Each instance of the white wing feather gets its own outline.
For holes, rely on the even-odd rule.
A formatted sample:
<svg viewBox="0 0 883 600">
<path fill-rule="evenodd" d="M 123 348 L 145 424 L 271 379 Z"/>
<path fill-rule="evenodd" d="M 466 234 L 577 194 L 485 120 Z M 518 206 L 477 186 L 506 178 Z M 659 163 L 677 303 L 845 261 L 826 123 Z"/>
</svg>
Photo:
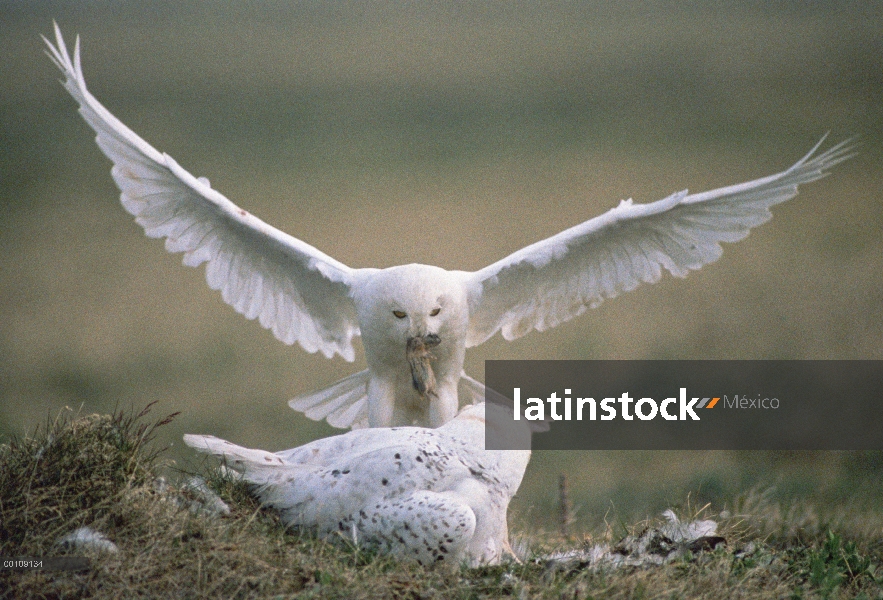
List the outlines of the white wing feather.
<svg viewBox="0 0 883 600">
<path fill-rule="evenodd" d="M 368 427 L 368 385 L 371 375 L 369 370 L 364 370 L 340 380 L 327 388 L 311 393 L 299 396 L 289 401 L 289 406 L 314 421 L 326 420 L 330 426 L 342 429 L 359 429 Z M 459 406 L 462 408 L 483 402 L 485 398 L 485 386 L 462 372 L 458 385 Z"/>
<path fill-rule="evenodd" d="M 509 502 L 521 483 L 531 452 L 488 451 L 484 449 L 486 429 L 494 426 L 485 420 L 487 406 L 479 403 L 437 429 L 410 427 L 363 429 L 317 440 L 296 448 L 275 453 L 244 448 L 212 436 L 184 435 L 185 444 L 224 459 L 227 466 L 240 473 L 263 503 L 279 511 L 285 524 L 309 529 L 330 540 L 342 535 L 358 544 L 364 542 L 394 556 L 427 564 L 440 561 L 458 563 L 466 558 L 471 564 L 497 563 L 509 547 L 506 514 Z"/>
<path fill-rule="evenodd" d="M 275 454 L 259 450 L 244 448 L 213 436 L 185 435 L 184 440 L 188 446 L 224 459 L 227 466 L 242 474 L 245 480 L 258 486 L 258 494 L 263 502 L 277 509 L 293 524 L 312 524 L 325 531 L 334 530 L 338 522 L 365 507 L 369 501 L 386 500 L 418 490 L 446 489 L 446 481 L 472 477 L 470 470 L 478 468 L 464 443 L 449 447 L 450 439 L 436 430 L 413 428 L 390 429 L 376 428 L 319 440 L 297 448 Z"/>
<path fill-rule="evenodd" d="M 447 448 L 447 439 L 436 431 L 415 428 L 387 429 L 377 428 L 325 439 L 278 454 L 244 448 L 212 436 L 184 435 L 186 445 L 222 458 L 227 466 L 240 473 L 244 480 L 254 485 L 254 491 L 263 504 L 277 510 L 288 525 L 304 527 L 326 538 L 340 534 L 356 543 L 364 541 L 399 559 L 414 560 L 427 565 L 446 558 L 456 563 L 464 557 L 476 530 L 476 515 L 469 503 L 477 500 L 462 492 L 474 489 L 496 499 L 507 492 L 487 493 L 481 477 L 497 475 L 493 470 L 488 474 L 461 448 Z M 498 499 L 503 527 L 504 538 L 507 497 Z M 293 455 L 305 458 L 300 462 L 292 462 L 286 458 Z M 468 479 L 477 479 L 472 485 L 456 485 Z M 496 538 L 490 538 L 488 546 L 497 548 Z M 468 557 L 475 563 L 483 559 L 482 555 Z"/>
<path fill-rule="evenodd" d="M 343 379 L 328 387 L 313 393 L 299 396 L 289 401 L 289 406 L 296 411 L 303 412 L 305 416 L 315 421 L 320 421 L 327 418 L 329 424 L 335 427 L 342 428 L 351 427 L 355 429 L 367 426 L 367 389 L 371 374 L 369 370 L 364 370 Z"/>
<path fill-rule="evenodd" d="M 329 358 L 338 353 L 349 361 L 354 360 L 353 337 L 359 335 L 355 308 L 350 295 L 350 287 L 355 271 L 305 243 L 274 228 L 238 207 L 208 185 L 208 180 L 194 177 L 167 155 L 159 152 L 120 122 L 88 92 L 81 69 L 78 37 L 72 61 L 56 23 L 56 46 L 45 38 L 49 55 L 65 76 L 64 86 L 80 105 L 80 113 L 97 134 L 97 144 L 113 163 L 112 175 L 121 192 L 121 202 L 151 238 L 164 237 L 168 252 L 184 252 L 184 264 L 192 267 L 206 262 L 206 278 L 210 287 L 221 291 L 224 300 L 249 319 L 256 319 L 284 343 L 291 344 L 296 341 L 308 352 L 320 351 Z"/>
<path fill-rule="evenodd" d="M 471 312 L 467 346 L 479 345 L 500 330 L 506 340 L 516 339 L 533 330 L 543 331 L 568 320 L 620 293 L 632 290 L 642 283 L 654 283 L 660 279 L 663 267 L 678 278 L 718 259 L 722 252 L 720 242 L 735 242 L 747 237 L 750 229 L 771 219 L 770 207 L 796 196 L 798 186 L 824 177 L 827 169 L 849 157 L 850 145 L 844 141 L 813 158 L 824 138 L 807 155 L 786 171 L 753 181 L 692 195 L 683 191 L 651 204 L 635 204 L 628 200 L 604 214 L 523 249 L 477 272 L 463 274 L 471 293 L 470 302 Z"/>
</svg>

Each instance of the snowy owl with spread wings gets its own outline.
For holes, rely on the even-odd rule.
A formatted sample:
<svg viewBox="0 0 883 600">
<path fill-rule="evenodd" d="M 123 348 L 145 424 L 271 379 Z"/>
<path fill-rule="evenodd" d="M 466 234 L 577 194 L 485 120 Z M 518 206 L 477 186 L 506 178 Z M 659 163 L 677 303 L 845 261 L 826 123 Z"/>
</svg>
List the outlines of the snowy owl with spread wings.
<svg viewBox="0 0 883 600">
<path fill-rule="evenodd" d="M 488 410 L 506 413 L 487 422 L 484 402 L 465 409 L 452 420 L 435 430 L 419 427 L 369 428 L 321 439 L 293 449 L 275 453 L 244 448 L 212 436 L 184 435 L 185 444 L 224 459 L 226 466 L 241 474 L 264 504 L 278 511 L 287 525 L 305 529 L 327 539 L 344 538 L 404 560 L 414 560 L 426 566 L 439 562 L 494 564 L 512 552 L 508 539 L 507 512 L 509 503 L 519 487 L 531 454 L 529 450 L 484 450 L 486 427 L 510 428 L 499 432 L 520 447 L 529 447 L 529 428 L 512 424 L 506 408 L 490 404 Z"/>
<path fill-rule="evenodd" d="M 46 40 L 52 60 L 65 75 L 64 86 L 79 104 L 81 115 L 96 132 L 99 148 L 113 161 L 112 175 L 121 192 L 121 202 L 150 237 L 164 238 L 167 251 L 184 253 L 184 265 L 197 266 L 205 262 L 208 286 L 221 291 L 223 299 L 248 319 L 255 319 L 287 345 L 297 342 L 307 351 L 354 360 L 353 337 L 362 336 L 367 368 L 319 392 L 291 400 L 290 405 L 315 420 L 324 419 L 336 427 L 415 425 L 437 427 L 455 417 L 460 403 L 482 397 L 482 385 L 463 373 L 465 349 L 482 343 L 498 332 L 508 340 L 556 326 L 621 293 L 660 279 L 663 268 L 679 278 L 717 259 L 722 254 L 721 242 L 736 242 L 771 217 L 770 207 L 796 196 L 798 185 L 825 177 L 827 169 L 850 156 L 845 141 L 815 156 L 820 143 L 792 167 L 775 175 L 698 194 L 682 191 L 647 205 L 628 200 L 604 214 L 520 250 L 476 272 L 452 271 L 416 263 L 384 269 L 349 267 L 304 242 L 270 226 L 211 188 L 207 179 L 194 177 L 167 154 L 161 153 L 120 122 L 88 92 L 81 67 L 78 37 L 72 61 L 56 24 L 56 46 Z"/>
</svg>

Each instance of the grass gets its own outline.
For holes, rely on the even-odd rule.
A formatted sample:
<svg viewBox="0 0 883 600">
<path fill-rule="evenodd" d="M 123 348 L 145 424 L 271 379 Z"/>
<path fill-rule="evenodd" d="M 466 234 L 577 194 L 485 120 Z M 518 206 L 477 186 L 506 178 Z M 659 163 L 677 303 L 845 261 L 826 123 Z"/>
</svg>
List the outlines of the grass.
<svg viewBox="0 0 883 600">
<path fill-rule="evenodd" d="M 0 447 L 0 554 L 4 556 L 44 557 L 65 553 L 54 544 L 60 536 L 84 525 L 102 532 L 120 548 L 116 554 L 85 550 L 66 552 L 90 556 L 91 569 L 77 572 L 0 571 L 0 589 L 5 597 L 60 598 L 98 597 L 278 598 L 722 598 L 883 598 L 883 545 L 880 541 L 881 518 L 843 513 L 834 522 L 820 523 L 812 505 L 779 506 L 765 494 L 745 493 L 730 508 L 733 512 L 716 517 L 727 543 L 713 551 L 687 555 L 661 566 L 598 571 L 571 565 L 552 566 L 542 555 L 569 545 L 556 535 L 535 531 L 517 536 L 526 555 L 523 562 L 476 568 L 454 566 L 427 570 L 415 565 L 403 565 L 346 543 L 330 544 L 283 527 L 273 513 L 262 509 L 241 483 L 223 477 L 217 468 L 205 467 L 202 474 L 232 509 L 223 517 L 191 509 L 190 499 L 181 488 L 156 484 L 164 460 L 151 439 L 174 415 L 151 422 L 149 407 L 137 414 L 125 413 L 76 417 L 68 411 L 28 436 Z M 616 542 L 618 527 L 631 534 L 650 524 L 645 522 L 608 528 L 583 543 Z M 710 517 L 710 506 L 698 511 L 685 507 L 681 518 Z"/>
</svg>

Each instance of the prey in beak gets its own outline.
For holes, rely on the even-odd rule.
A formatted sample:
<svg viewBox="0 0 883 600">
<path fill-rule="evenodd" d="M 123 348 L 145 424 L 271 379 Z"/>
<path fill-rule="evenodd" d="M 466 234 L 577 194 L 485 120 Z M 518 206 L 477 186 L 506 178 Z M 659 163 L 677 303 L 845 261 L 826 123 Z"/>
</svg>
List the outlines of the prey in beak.
<svg viewBox="0 0 883 600">
<path fill-rule="evenodd" d="M 425 336 L 417 336 L 407 339 L 406 354 L 411 371 L 413 388 L 424 398 L 436 395 L 436 379 L 430 362 L 436 358 L 429 350 L 440 344 L 441 340 L 437 334 L 429 334 Z"/>
</svg>

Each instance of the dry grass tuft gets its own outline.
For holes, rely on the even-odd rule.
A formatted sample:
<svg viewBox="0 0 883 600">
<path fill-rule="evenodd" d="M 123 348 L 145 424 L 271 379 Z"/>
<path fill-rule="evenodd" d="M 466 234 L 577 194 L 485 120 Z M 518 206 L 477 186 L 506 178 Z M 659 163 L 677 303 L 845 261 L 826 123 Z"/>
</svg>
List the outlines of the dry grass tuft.
<svg viewBox="0 0 883 600">
<path fill-rule="evenodd" d="M 30 437 L 14 440 L 2 449 L 3 467 L 0 471 L 0 500 L 0 536 L 4 548 L 13 543 L 22 551 L 44 554 L 50 550 L 45 544 L 54 533 L 60 535 L 79 526 L 87 525 L 102 517 L 123 517 L 116 508 L 120 498 L 127 493 L 143 488 L 153 481 L 158 452 L 148 447 L 156 428 L 169 423 L 176 415 L 171 415 L 153 424 L 142 423 L 143 417 L 151 410 L 149 406 L 138 414 L 92 415 L 68 421 L 61 415 Z"/>
</svg>

